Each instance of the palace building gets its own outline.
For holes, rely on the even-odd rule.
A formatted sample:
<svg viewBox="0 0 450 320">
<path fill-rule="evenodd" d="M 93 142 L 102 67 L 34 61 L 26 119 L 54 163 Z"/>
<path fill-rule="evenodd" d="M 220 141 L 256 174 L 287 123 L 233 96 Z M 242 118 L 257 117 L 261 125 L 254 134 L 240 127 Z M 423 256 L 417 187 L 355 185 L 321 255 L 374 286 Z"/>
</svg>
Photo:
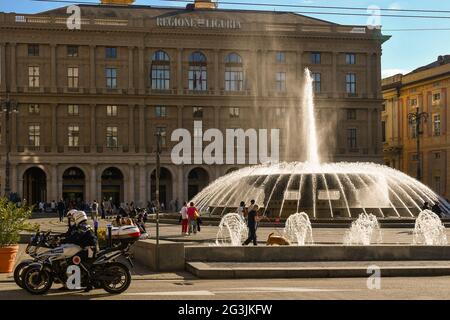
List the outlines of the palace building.
<svg viewBox="0 0 450 320">
<path fill-rule="evenodd" d="M 168 206 L 171 201 L 178 200 L 178 204 L 190 198 L 215 179 L 244 165 L 173 164 L 170 155 L 175 142 L 171 141 L 171 133 L 179 127 L 193 131 L 195 121 L 201 121 L 203 128 L 280 129 L 280 152 L 282 161 L 305 160 L 299 117 L 302 99 L 301 86 L 306 66 L 312 71 L 316 96 L 317 120 L 322 158 L 327 161 L 383 161 L 381 138 L 381 45 L 386 39 L 379 30 L 360 26 L 341 25 L 293 13 L 218 9 L 210 0 L 197 0 L 186 8 L 169 8 L 132 5 L 130 0 L 102 0 L 101 4 L 66 7 L 34 14 L 0 13 L 0 95 L 4 102 L 8 96 L 12 108 L 1 111 L 0 170 L 2 195 L 9 176 L 10 190 L 31 203 L 64 199 L 90 201 L 111 197 L 116 202 L 135 202 L 141 205 L 153 199 L 155 194 L 156 132 L 162 135 L 160 200 Z"/>
<path fill-rule="evenodd" d="M 421 67 L 405 75 L 399 74 L 382 80 L 382 86 L 384 101 L 382 116 L 384 161 L 387 165 L 402 171 L 413 177 L 417 178 L 417 168 L 420 162 L 420 180 L 431 188 L 437 193 L 446 198 L 450 198 L 450 133 L 448 129 L 450 125 L 449 109 L 450 103 L 450 55 L 438 57 L 436 61 Z M 411 117 L 418 110 L 422 115 L 419 151 L 421 156 L 417 157 L 417 132 L 414 121 L 410 121 Z"/>
</svg>

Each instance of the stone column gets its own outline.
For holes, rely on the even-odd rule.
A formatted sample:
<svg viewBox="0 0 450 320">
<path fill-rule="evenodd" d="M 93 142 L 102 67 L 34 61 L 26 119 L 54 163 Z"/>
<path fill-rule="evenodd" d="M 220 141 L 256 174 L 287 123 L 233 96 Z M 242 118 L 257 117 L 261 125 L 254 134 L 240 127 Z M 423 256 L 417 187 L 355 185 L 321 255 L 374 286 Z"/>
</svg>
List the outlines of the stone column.
<svg viewBox="0 0 450 320">
<path fill-rule="evenodd" d="M 183 66 L 183 49 L 181 48 L 180 47 L 177 51 L 177 88 L 178 94 L 183 94 L 184 85 Z"/>
<path fill-rule="evenodd" d="M 134 203 L 135 201 L 135 175 L 134 164 L 129 164 L 129 169 L 128 188 L 128 199 L 124 201 L 129 203 L 133 201 Z"/>
<path fill-rule="evenodd" d="M 145 164 L 141 163 L 140 165 L 139 163 L 139 196 L 140 198 L 141 206 L 144 207 L 146 206 L 148 200 L 147 196 L 146 179 L 146 168 Z"/>
<path fill-rule="evenodd" d="M 51 88 L 51 92 L 54 93 L 57 91 L 57 68 L 56 55 L 56 51 L 57 47 L 56 44 L 50 44 L 51 54 L 51 79 L 50 84 Z"/>
<path fill-rule="evenodd" d="M 54 199 L 55 201 L 59 201 L 60 199 L 58 192 L 58 173 L 57 166 L 56 164 L 52 164 L 51 167 L 51 182 L 50 201 Z"/>
<path fill-rule="evenodd" d="M 373 98 L 373 90 L 372 79 L 373 75 L 372 68 L 372 53 L 368 52 L 366 55 L 366 61 L 367 59 L 366 68 L 366 78 L 367 94 L 368 98 Z"/>
<path fill-rule="evenodd" d="M 145 153 L 146 151 L 146 142 L 145 135 L 146 137 L 145 112 L 145 105 L 140 105 L 139 108 L 139 145 L 140 153 Z"/>
<path fill-rule="evenodd" d="M 304 71 L 303 68 L 303 51 L 297 51 L 297 80 L 302 80 L 303 78 Z"/>
<path fill-rule="evenodd" d="M 128 77 L 128 90 L 130 94 L 132 94 L 134 90 L 134 60 L 133 62 L 134 47 L 128 47 L 128 72 L 129 70 Z"/>
<path fill-rule="evenodd" d="M 0 90 L 1 92 L 5 92 L 6 90 L 6 47 L 5 43 L 0 43 Z"/>
<path fill-rule="evenodd" d="M 215 106 L 214 109 L 214 128 L 217 128 L 218 129 L 220 125 L 220 108 L 219 106 Z"/>
<path fill-rule="evenodd" d="M 90 107 L 90 146 L 91 152 L 96 152 L 96 146 L 97 148 L 96 139 L 96 106 L 95 104 L 91 104 Z"/>
<path fill-rule="evenodd" d="M 129 145 L 130 152 L 134 152 L 135 151 L 134 132 L 134 107 L 136 107 L 132 104 L 130 104 L 129 107 L 129 122 L 128 129 L 129 141 L 128 145 Z"/>
<path fill-rule="evenodd" d="M 18 140 L 17 127 L 18 123 L 17 122 L 17 113 L 12 111 L 10 119 L 11 123 L 10 139 L 11 143 L 11 150 L 13 151 L 17 151 L 17 138 Z M 25 128 L 26 132 L 28 131 L 28 128 Z"/>
<path fill-rule="evenodd" d="M 138 72 L 139 76 L 139 94 L 145 94 L 145 72 L 144 49 L 143 47 L 139 47 L 138 49 L 139 55 L 139 68 Z"/>
<path fill-rule="evenodd" d="M 183 128 L 183 105 L 179 105 L 178 107 L 177 105 L 177 120 L 178 128 Z"/>
<path fill-rule="evenodd" d="M 372 154 L 374 148 L 373 141 L 373 136 L 372 129 L 373 125 L 372 112 L 373 112 L 371 108 L 368 108 L 367 111 L 367 144 L 368 154 Z"/>
<path fill-rule="evenodd" d="M 267 96 L 268 94 L 267 89 L 268 91 L 268 87 L 266 84 L 267 80 L 268 82 L 266 58 L 267 52 L 266 50 L 261 50 L 260 53 L 260 60 L 261 58 L 260 68 L 261 70 L 259 75 L 257 76 L 260 76 L 260 95 L 263 96 Z"/>
<path fill-rule="evenodd" d="M 180 203 L 180 207 L 182 205 L 184 201 L 188 201 L 187 196 L 188 198 L 187 189 L 187 181 L 185 181 L 184 177 L 183 166 L 177 166 L 177 173 L 176 182 L 177 196 L 179 200 Z"/>
<path fill-rule="evenodd" d="M 96 60 L 95 56 L 96 50 L 96 46 L 94 45 L 90 45 L 90 68 L 89 66 L 90 72 L 90 92 L 95 94 L 96 92 Z"/>
<path fill-rule="evenodd" d="M 57 128 L 57 109 L 58 105 L 56 104 L 51 104 L 52 114 L 51 127 L 52 137 L 51 146 L 52 152 L 57 152 L 57 139 L 58 135 Z"/>
<path fill-rule="evenodd" d="M 332 96 L 335 98 L 339 97 L 338 96 L 338 86 L 337 88 L 338 82 L 338 52 L 332 52 Z"/>
<path fill-rule="evenodd" d="M 11 167 L 10 165 L 11 171 L 10 184 L 12 193 L 13 192 L 18 192 L 20 197 L 23 199 L 23 187 L 22 185 L 19 191 L 18 185 L 17 166 L 17 164 L 11 163 Z"/>
<path fill-rule="evenodd" d="M 220 50 L 216 49 L 214 51 L 214 84 L 215 94 L 218 95 L 220 94 L 220 76 L 219 72 L 220 68 L 219 69 L 220 64 L 219 57 L 219 51 Z"/>
<path fill-rule="evenodd" d="M 17 90 L 17 72 L 16 67 L 17 69 L 16 62 L 16 48 L 17 44 L 15 43 L 11 43 L 11 84 L 10 91 L 12 92 L 16 92 Z M 28 87 L 28 83 L 27 81 L 27 85 Z"/>
<path fill-rule="evenodd" d="M 381 86 L 381 54 L 376 53 L 374 54 L 375 64 L 375 82 L 376 86 L 375 93 L 375 98 L 380 99 L 382 99 Z"/>
<path fill-rule="evenodd" d="M 91 164 L 90 169 L 90 184 L 89 201 L 97 200 L 98 203 L 101 203 L 101 199 L 99 199 L 97 192 L 97 177 L 96 166 L 95 164 Z"/>
</svg>

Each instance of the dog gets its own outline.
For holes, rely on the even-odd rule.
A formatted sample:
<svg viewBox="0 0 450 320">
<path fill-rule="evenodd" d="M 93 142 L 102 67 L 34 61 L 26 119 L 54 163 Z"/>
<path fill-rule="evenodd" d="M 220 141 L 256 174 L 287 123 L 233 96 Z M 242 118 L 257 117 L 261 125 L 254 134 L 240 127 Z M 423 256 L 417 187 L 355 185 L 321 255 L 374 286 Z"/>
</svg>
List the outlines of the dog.
<svg viewBox="0 0 450 320">
<path fill-rule="evenodd" d="M 268 246 L 276 245 L 283 246 L 287 246 L 291 244 L 288 240 L 281 236 L 275 236 L 274 233 L 271 233 L 268 237 L 266 244 Z"/>
</svg>

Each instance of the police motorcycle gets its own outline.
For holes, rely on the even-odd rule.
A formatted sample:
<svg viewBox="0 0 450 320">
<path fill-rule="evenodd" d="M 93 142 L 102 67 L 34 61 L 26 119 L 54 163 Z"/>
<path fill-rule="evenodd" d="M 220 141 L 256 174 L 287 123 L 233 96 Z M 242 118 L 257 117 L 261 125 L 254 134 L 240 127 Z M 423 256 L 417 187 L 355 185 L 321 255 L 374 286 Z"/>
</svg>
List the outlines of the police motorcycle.
<svg viewBox="0 0 450 320">
<path fill-rule="evenodd" d="M 139 228 L 131 228 L 117 228 L 109 231 L 109 244 L 105 249 L 101 250 L 94 246 L 83 246 L 73 243 L 65 243 L 53 249 L 37 254 L 35 261 L 29 264 L 22 273 L 22 281 L 25 290 L 32 294 L 44 294 L 49 291 L 54 282 L 60 282 L 66 285 L 68 289 L 72 289 L 89 291 L 94 288 L 102 288 L 109 293 L 118 294 L 127 290 L 131 282 L 131 274 L 128 266 L 116 260 L 120 257 L 125 257 L 133 268 L 129 254 L 129 250 L 132 244 L 138 240 L 140 235 Z M 70 216 L 75 223 L 75 227 L 86 226 L 87 216 L 83 211 L 76 211 Z"/>
<path fill-rule="evenodd" d="M 37 256 L 42 253 L 50 250 L 59 246 L 60 242 L 63 237 L 63 234 L 54 234 L 50 231 L 37 231 L 30 239 L 30 241 L 25 249 L 25 253 L 29 255 L 33 259 L 27 259 L 23 260 L 15 267 L 14 272 L 14 281 L 19 287 L 24 288 L 22 275 L 25 268 L 29 265 L 34 262 Z"/>
</svg>

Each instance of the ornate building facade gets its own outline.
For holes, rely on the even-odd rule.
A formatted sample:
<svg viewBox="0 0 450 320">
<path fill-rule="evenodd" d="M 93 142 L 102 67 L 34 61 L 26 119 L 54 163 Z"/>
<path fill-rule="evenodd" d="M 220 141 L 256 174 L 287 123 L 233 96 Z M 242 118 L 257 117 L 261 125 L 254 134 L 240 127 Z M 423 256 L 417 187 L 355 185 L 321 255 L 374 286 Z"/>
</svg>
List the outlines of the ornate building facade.
<svg viewBox="0 0 450 320">
<path fill-rule="evenodd" d="M 10 189 L 31 202 L 56 200 L 62 198 L 90 201 L 111 196 L 115 202 L 136 202 L 143 204 L 154 198 L 154 175 L 157 131 L 162 135 L 161 201 L 165 203 L 177 199 L 178 203 L 191 197 L 210 182 L 239 166 L 235 165 L 174 165 L 169 154 L 176 142 L 171 141 L 171 133 L 178 128 L 186 128 L 193 133 L 193 121 L 202 121 L 203 128 L 244 128 L 279 128 L 281 160 L 303 160 L 302 139 L 299 135 L 303 69 L 309 67 L 315 80 L 317 115 L 324 159 L 336 161 L 382 161 L 381 134 L 381 44 L 386 40 L 379 31 L 359 26 L 344 26 L 291 13 L 229 10 L 190 7 L 177 9 L 142 6 L 80 5 L 80 29 L 68 27 L 75 21 L 66 7 L 36 14 L 0 13 L 0 95 L 17 103 L 17 112 L 11 112 L 9 119 L 2 112 L 1 135 L 1 186 L 3 194 L 5 183 L 6 152 L 10 146 Z"/>
</svg>

